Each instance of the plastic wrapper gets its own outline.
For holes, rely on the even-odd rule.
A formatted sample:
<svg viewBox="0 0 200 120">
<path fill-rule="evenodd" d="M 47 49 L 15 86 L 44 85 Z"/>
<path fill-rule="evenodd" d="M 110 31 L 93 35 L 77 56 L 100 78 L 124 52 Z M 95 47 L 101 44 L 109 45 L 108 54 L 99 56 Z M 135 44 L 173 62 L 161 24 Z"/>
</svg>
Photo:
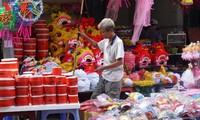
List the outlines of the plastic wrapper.
<svg viewBox="0 0 200 120">
<path fill-rule="evenodd" d="M 126 114 L 128 114 L 132 119 L 133 120 L 148 120 L 147 116 L 145 115 L 141 109 L 135 108 L 133 108 L 126 112 Z"/>
<path fill-rule="evenodd" d="M 114 100 L 109 97 L 109 96 L 105 94 L 100 94 L 102 95 L 98 95 L 97 98 L 98 101 L 95 101 L 94 104 L 96 107 L 103 108 L 110 106 L 114 104 Z"/>
<path fill-rule="evenodd" d="M 182 120 L 182 118 L 179 118 L 173 111 L 169 110 L 163 110 L 159 112 L 158 116 L 158 120 Z"/>
<path fill-rule="evenodd" d="M 138 100 L 144 98 L 144 95 L 138 92 L 134 92 L 130 93 L 128 98 L 134 100 Z"/>
</svg>

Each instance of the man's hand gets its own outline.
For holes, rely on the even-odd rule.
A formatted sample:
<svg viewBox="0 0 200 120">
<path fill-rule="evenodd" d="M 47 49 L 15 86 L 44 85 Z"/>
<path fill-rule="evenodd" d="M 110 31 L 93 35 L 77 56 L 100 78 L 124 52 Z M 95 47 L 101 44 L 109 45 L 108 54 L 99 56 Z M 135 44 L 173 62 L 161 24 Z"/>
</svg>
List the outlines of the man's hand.
<svg viewBox="0 0 200 120">
<path fill-rule="evenodd" d="M 100 66 L 102 67 L 98 67 L 96 70 L 95 68 L 95 72 L 101 72 L 106 69 L 105 66 Z"/>
</svg>

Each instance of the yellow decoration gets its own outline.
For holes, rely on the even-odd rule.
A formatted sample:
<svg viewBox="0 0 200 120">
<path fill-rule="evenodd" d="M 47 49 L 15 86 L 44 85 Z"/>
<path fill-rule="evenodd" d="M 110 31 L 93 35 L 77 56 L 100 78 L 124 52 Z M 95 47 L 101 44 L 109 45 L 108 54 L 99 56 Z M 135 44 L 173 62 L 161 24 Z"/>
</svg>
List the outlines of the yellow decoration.
<svg viewBox="0 0 200 120">
<path fill-rule="evenodd" d="M 165 69 L 163 65 L 161 65 L 160 68 L 159 72 L 160 72 L 166 76 L 168 76 L 168 74 Z"/>
<path fill-rule="evenodd" d="M 183 5 L 192 5 L 193 4 L 193 0 L 182 0 L 181 3 Z"/>
</svg>

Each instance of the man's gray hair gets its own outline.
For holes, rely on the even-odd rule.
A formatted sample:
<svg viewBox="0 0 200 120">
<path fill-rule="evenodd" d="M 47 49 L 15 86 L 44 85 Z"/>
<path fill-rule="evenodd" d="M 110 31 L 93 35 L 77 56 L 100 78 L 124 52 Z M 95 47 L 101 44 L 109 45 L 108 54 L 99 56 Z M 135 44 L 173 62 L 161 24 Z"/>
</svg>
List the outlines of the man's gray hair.
<svg viewBox="0 0 200 120">
<path fill-rule="evenodd" d="M 115 26 L 115 24 L 113 20 L 109 18 L 105 18 L 98 24 L 98 28 L 104 30 L 109 31 L 110 29 L 114 30 Z"/>
</svg>

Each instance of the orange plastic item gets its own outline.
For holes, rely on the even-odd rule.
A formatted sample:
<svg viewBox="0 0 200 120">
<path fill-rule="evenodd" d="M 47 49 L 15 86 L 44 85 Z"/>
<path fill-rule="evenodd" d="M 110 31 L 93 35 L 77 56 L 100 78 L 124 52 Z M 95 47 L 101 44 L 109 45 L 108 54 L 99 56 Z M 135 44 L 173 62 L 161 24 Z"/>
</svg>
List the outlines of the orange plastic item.
<svg viewBox="0 0 200 120">
<path fill-rule="evenodd" d="M 62 71 L 63 70 L 59 67 L 54 67 L 52 70 L 52 74 L 55 75 L 61 75 Z"/>
<path fill-rule="evenodd" d="M 15 79 L 11 78 L 0 78 L 0 87 L 4 87 L 9 86 L 7 87 L 11 86 L 15 86 Z"/>
<path fill-rule="evenodd" d="M 67 95 L 68 94 L 57 94 L 57 103 L 60 104 L 67 103 L 68 102 Z"/>
<path fill-rule="evenodd" d="M 42 81 L 44 80 L 43 76 L 30 76 L 30 78 L 29 78 L 31 86 L 39 86 L 43 85 L 44 82 Z"/>
<path fill-rule="evenodd" d="M 54 75 L 51 75 L 43 77 L 45 78 L 45 84 L 48 85 L 56 85 L 56 79 Z"/>
<path fill-rule="evenodd" d="M 15 99 L 14 98 L 16 97 L 0 97 L 0 107 L 8 107 L 16 105 L 15 104 Z"/>
<path fill-rule="evenodd" d="M 56 97 L 57 99 L 56 94 L 46 94 L 45 97 L 45 104 L 56 104 L 57 102 Z"/>
<path fill-rule="evenodd" d="M 43 95 L 44 94 L 44 90 L 43 85 L 39 86 L 31 86 L 31 95 L 35 96 L 39 95 Z"/>
<path fill-rule="evenodd" d="M 77 95 L 78 93 L 78 86 L 68 86 L 67 90 L 68 88 L 68 94 L 71 95 Z"/>
<path fill-rule="evenodd" d="M 18 74 L 18 69 L 0 69 L 0 78 L 11 78 Z"/>
<path fill-rule="evenodd" d="M 56 84 L 58 85 L 63 84 L 67 84 L 67 78 L 64 76 L 56 76 Z"/>
<path fill-rule="evenodd" d="M 0 87 L 0 97 L 9 97 L 17 95 L 15 93 L 15 87 L 13 86 L 11 87 Z"/>
<path fill-rule="evenodd" d="M 18 69 L 18 62 L 0 62 L 0 69 Z"/>
<path fill-rule="evenodd" d="M 68 82 L 68 86 L 76 86 L 78 83 L 78 78 L 75 76 L 71 76 L 73 77 L 67 77 Z"/>
<path fill-rule="evenodd" d="M 16 99 L 16 106 L 25 106 L 29 105 L 29 95 L 24 95 L 22 96 L 17 96 Z"/>
<path fill-rule="evenodd" d="M 17 76 L 15 77 L 16 81 L 16 86 L 29 86 L 30 82 L 29 81 L 29 77 L 25 76 Z"/>
<path fill-rule="evenodd" d="M 40 95 L 38 96 L 31 96 L 31 104 L 34 105 L 40 105 L 44 104 L 44 95 Z"/>
<path fill-rule="evenodd" d="M 66 94 L 67 92 L 67 88 L 66 84 L 60 84 L 62 85 L 57 85 L 57 94 Z"/>
<path fill-rule="evenodd" d="M 78 103 L 78 95 L 68 95 L 69 103 Z"/>
<path fill-rule="evenodd" d="M 44 85 L 44 93 L 47 94 L 56 94 L 56 85 Z"/>
<path fill-rule="evenodd" d="M 27 95 L 29 95 L 29 86 L 17 86 L 16 89 L 16 96 Z"/>
</svg>

